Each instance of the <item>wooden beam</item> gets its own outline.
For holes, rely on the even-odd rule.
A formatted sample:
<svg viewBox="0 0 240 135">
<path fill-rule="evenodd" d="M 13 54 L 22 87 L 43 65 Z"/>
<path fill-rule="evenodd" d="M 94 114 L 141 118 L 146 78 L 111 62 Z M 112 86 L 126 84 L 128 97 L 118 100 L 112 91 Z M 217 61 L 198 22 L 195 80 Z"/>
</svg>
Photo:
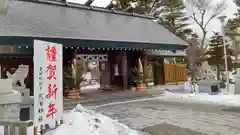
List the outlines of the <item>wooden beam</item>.
<svg viewBox="0 0 240 135">
<path fill-rule="evenodd" d="M 93 2 L 95 0 L 88 0 L 85 4 L 86 6 L 90 6 Z"/>
<path fill-rule="evenodd" d="M 148 77 L 148 70 L 147 72 L 148 68 L 147 70 L 148 62 L 147 63 L 148 59 L 147 61 L 147 55 L 145 54 L 143 54 L 143 68 L 144 78 L 144 82 L 146 85 L 147 87 L 148 85 L 148 79 L 147 81 Z"/>
<path fill-rule="evenodd" d="M 114 6 L 111 2 L 106 8 L 108 9 L 112 9 Z"/>
<path fill-rule="evenodd" d="M 127 52 L 126 51 L 122 51 L 121 56 L 122 54 L 121 61 L 122 69 L 123 83 L 123 87 L 125 91 L 128 87 L 128 80 L 127 65 Z"/>
</svg>

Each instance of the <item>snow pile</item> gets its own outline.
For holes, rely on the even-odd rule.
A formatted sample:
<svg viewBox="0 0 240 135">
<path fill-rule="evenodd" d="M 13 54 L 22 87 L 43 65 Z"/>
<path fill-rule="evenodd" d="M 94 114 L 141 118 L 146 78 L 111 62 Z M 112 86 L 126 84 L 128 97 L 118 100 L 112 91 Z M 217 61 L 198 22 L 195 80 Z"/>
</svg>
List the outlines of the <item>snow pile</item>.
<svg viewBox="0 0 240 135">
<path fill-rule="evenodd" d="M 206 93 L 202 93 L 194 94 L 196 93 L 190 94 L 184 94 L 176 93 L 166 92 L 165 91 L 164 96 L 158 97 L 159 100 L 167 101 L 180 102 L 196 103 L 205 104 L 211 104 L 220 105 L 231 106 L 240 107 L 240 95 L 235 95 L 231 94 L 227 95 L 222 94 L 214 95 L 210 95 Z"/>
<path fill-rule="evenodd" d="M 137 131 L 133 130 L 122 124 L 117 122 L 116 120 L 113 120 L 108 117 L 90 110 L 88 110 L 82 106 L 81 105 L 77 105 L 77 107 L 73 110 L 64 114 L 64 124 L 62 125 L 54 131 L 52 135 L 140 135 Z"/>
</svg>

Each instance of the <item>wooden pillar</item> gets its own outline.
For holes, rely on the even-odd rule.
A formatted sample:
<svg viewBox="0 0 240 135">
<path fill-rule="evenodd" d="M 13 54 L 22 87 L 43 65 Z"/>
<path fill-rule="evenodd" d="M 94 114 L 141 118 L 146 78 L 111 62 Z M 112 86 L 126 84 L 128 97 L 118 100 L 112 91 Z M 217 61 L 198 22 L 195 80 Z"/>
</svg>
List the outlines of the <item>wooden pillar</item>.
<svg viewBox="0 0 240 135">
<path fill-rule="evenodd" d="M 127 62 L 127 51 L 123 51 L 122 54 L 121 64 L 122 66 L 122 71 L 123 83 L 123 87 L 125 91 L 128 87 L 128 78 L 127 65 L 128 65 Z"/>
<path fill-rule="evenodd" d="M 2 73 L 1 62 L 0 65 L 0 79 L 2 79 Z"/>
<path fill-rule="evenodd" d="M 144 78 L 144 82 L 146 85 L 147 87 L 148 85 L 148 80 L 147 80 L 149 76 L 148 75 L 148 70 L 147 72 L 148 68 L 147 70 L 148 63 L 147 56 L 146 54 L 143 54 L 143 68 Z"/>
</svg>

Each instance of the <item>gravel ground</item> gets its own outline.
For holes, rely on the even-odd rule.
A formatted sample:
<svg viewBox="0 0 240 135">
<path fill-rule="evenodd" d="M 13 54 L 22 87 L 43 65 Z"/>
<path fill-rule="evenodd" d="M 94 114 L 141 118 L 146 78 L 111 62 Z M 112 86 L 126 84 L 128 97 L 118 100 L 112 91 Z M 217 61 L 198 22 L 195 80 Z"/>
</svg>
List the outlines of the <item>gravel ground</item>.
<svg viewBox="0 0 240 135">
<path fill-rule="evenodd" d="M 154 99 L 150 100 L 135 102 L 131 102 L 102 106 L 95 108 L 96 111 L 104 114 L 114 119 L 116 119 L 120 122 L 134 129 L 139 130 L 144 130 L 154 135 L 189 135 L 187 134 L 196 135 L 206 135 L 204 134 L 213 135 L 240 135 L 240 113 L 236 111 L 229 111 L 226 107 L 220 106 L 203 105 L 199 104 L 179 103 L 167 102 Z"/>
<path fill-rule="evenodd" d="M 200 132 L 194 131 L 184 128 L 183 128 L 169 124 L 165 123 L 163 124 L 157 124 L 153 126 L 145 127 L 142 131 L 150 134 L 151 135 L 208 135 Z"/>
</svg>

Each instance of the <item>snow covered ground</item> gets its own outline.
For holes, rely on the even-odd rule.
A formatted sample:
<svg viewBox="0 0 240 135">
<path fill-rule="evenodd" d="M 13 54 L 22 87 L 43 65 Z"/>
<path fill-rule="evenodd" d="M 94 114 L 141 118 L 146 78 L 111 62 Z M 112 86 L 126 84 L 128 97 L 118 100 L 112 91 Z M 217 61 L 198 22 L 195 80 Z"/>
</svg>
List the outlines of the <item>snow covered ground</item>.
<svg viewBox="0 0 240 135">
<path fill-rule="evenodd" d="M 207 104 L 220 105 L 231 106 L 240 107 L 240 95 L 229 94 L 227 95 L 224 94 L 212 95 L 205 93 L 174 93 L 166 91 L 163 96 L 157 98 L 160 100 L 166 101 L 181 102 L 194 103 Z"/>
<path fill-rule="evenodd" d="M 77 106 L 74 110 L 70 111 L 66 111 L 64 114 L 64 124 L 56 129 L 48 132 L 44 135 L 95 135 L 146 135 L 148 134 L 137 131 L 131 129 L 123 124 L 120 123 L 116 120 L 114 120 L 106 116 L 87 109 L 80 105 L 77 105 Z M 27 135 L 34 135 L 33 131 L 33 127 L 29 127 L 27 131 Z M 4 135 L 4 130 L 3 126 L 0 126 L 0 135 Z"/>
<path fill-rule="evenodd" d="M 54 131 L 52 131 L 46 134 L 47 135 L 68 135 L 66 134 L 73 135 L 140 135 L 141 133 L 137 131 L 131 129 L 115 120 L 103 115 L 87 109 L 80 105 L 78 105 L 75 109 L 64 114 L 64 124 L 62 125 Z"/>
<path fill-rule="evenodd" d="M 240 107 L 240 95 L 235 95 L 235 84 L 230 84 L 229 86 L 229 90 L 227 93 L 225 89 L 221 89 L 221 94 L 213 95 L 211 95 L 207 93 L 198 93 L 199 91 L 199 86 L 195 84 L 195 88 L 197 93 L 188 93 L 193 91 L 193 86 L 186 82 L 184 85 L 184 89 L 185 93 L 183 92 L 177 92 L 182 89 L 178 88 L 180 89 L 171 89 L 171 91 L 166 91 L 164 95 L 164 96 L 158 98 L 158 99 L 166 101 L 185 102 L 193 103 L 208 104 L 222 105 L 229 106 L 233 106 Z M 180 86 L 181 88 L 183 87 L 181 86 Z"/>
<path fill-rule="evenodd" d="M 106 7 L 113 1 L 111 0 L 94 0 L 92 4 L 90 5 L 92 6 L 101 7 L 105 8 Z M 67 2 L 71 3 L 84 4 L 89 0 L 67 0 Z"/>
</svg>

